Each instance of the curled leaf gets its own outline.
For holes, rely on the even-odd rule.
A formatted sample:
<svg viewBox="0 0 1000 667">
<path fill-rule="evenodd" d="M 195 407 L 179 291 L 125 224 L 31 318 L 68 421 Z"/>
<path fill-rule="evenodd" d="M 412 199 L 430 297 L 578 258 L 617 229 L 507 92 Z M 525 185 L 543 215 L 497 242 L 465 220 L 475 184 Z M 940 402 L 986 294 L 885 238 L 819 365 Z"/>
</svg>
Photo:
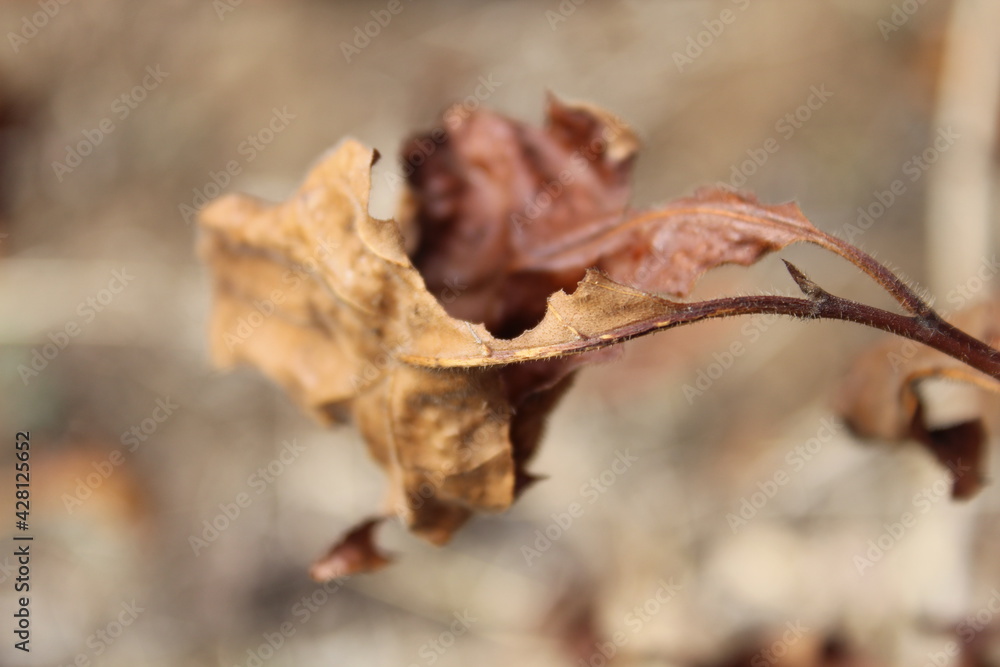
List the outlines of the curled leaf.
<svg viewBox="0 0 1000 667">
<path fill-rule="evenodd" d="M 513 501 L 515 473 L 509 440 L 510 412 L 499 374 L 427 370 L 398 363 L 395 351 L 415 338 L 432 336 L 443 343 L 464 344 L 472 334 L 467 323 L 451 318 L 426 288 L 405 253 L 397 224 L 371 218 L 367 211 L 374 152 L 349 139 L 324 157 L 290 201 L 272 207 L 245 196 L 227 196 L 215 201 L 203 211 L 201 253 L 217 276 L 212 324 L 213 353 L 222 366 L 244 361 L 255 364 L 322 419 L 350 415 L 364 435 L 372 455 L 391 478 L 390 508 L 405 518 L 413 530 L 435 542 L 443 542 L 474 510 L 501 510 Z"/>
<path fill-rule="evenodd" d="M 925 446 L 936 460 L 950 471 L 953 479 L 952 497 L 963 499 L 973 497 L 985 483 L 987 430 L 985 417 L 990 398 L 1000 387 L 996 380 L 967 368 L 958 361 L 940 352 L 911 342 L 892 338 L 888 339 L 859 356 L 837 394 L 836 407 L 851 430 L 858 436 L 898 442 L 913 440 Z M 971 419 L 945 425 L 931 425 L 927 418 L 928 407 L 918 390 L 919 383 L 933 379 L 944 379 L 961 382 L 976 387 L 980 403 L 979 415 Z M 963 328 L 981 339 L 994 344 L 1000 343 L 1000 302 L 988 302 L 957 313 L 954 318 Z"/>
<path fill-rule="evenodd" d="M 376 571 L 391 563 L 391 559 L 382 554 L 374 543 L 374 530 L 385 518 L 376 518 L 365 521 L 350 531 L 323 556 L 312 564 L 309 571 L 311 578 L 320 583 L 351 575 Z"/>
<path fill-rule="evenodd" d="M 479 323 L 499 338 L 515 337 L 543 319 L 547 297 L 560 289 L 570 293 L 590 269 L 600 270 L 612 280 L 638 289 L 678 297 L 688 294 L 701 273 L 725 263 L 749 265 L 766 253 L 799 241 L 820 242 L 826 238 L 803 215 L 795 204 L 765 207 L 750 195 L 711 187 L 649 211 L 629 208 L 631 172 L 639 142 L 622 119 L 588 105 L 566 104 L 550 96 L 545 128 L 538 129 L 482 109 L 460 122 L 446 123 L 448 130 L 417 136 L 404 147 L 403 156 L 430 154 L 411 169 L 403 225 L 419 229 L 420 239 L 413 259 L 432 293 L 444 295 L 445 308 L 455 317 Z"/>
</svg>

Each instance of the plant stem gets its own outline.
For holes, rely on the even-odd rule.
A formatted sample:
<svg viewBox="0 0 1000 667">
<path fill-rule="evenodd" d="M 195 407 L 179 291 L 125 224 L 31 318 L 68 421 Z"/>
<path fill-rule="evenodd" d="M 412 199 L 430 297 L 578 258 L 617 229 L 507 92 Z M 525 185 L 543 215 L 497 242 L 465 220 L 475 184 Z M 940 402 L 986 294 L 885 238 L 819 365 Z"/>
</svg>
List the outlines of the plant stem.
<svg viewBox="0 0 1000 667">
<path fill-rule="evenodd" d="M 786 262 L 789 271 L 808 298 L 762 295 L 726 298 L 685 304 L 682 312 L 674 313 L 653 325 L 647 333 L 703 320 L 749 314 L 777 314 L 810 319 L 830 319 L 848 321 L 885 331 L 932 347 L 1000 381 L 1000 352 L 948 323 L 927 306 L 921 315 L 906 316 L 859 303 L 830 294 L 811 281 L 794 266 Z"/>
</svg>

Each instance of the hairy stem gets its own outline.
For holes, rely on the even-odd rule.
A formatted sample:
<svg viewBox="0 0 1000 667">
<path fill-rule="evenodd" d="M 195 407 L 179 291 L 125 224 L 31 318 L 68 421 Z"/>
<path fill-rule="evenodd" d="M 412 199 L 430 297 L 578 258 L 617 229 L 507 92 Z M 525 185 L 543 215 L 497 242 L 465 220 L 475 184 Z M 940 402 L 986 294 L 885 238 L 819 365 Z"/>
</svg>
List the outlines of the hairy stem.
<svg viewBox="0 0 1000 667">
<path fill-rule="evenodd" d="M 910 287 L 887 268 L 863 251 L 843 240 L 820 231 L 814 238 L 812 242 L 846 259 L 868 275 L 887 291 L 906 311 L 917 316 L 924 317 L 931 316 L 939 320 L 941 319 L 924 300 L 917 295 Z"/>
<path fill-rule="evenodd" d="M 790 263 L 785 262 L 789 271 L 807 298 L 762 295 L 726 298 L 686 304 L 685 312 L 671 315 L 668 324 L 653 328 L 650 332 L 703 320 L 749 314 L 778 314 L 810 319 L 830 319 L 854 322 L 916 341 L 938 350 L 1000 381 L 1000 352 L 948 323 L 918 299 L 923 306 L 921 313 L 909 316 L 894 313 L 839 297 L 825 291 L 809 279 Z"/>
</svg>

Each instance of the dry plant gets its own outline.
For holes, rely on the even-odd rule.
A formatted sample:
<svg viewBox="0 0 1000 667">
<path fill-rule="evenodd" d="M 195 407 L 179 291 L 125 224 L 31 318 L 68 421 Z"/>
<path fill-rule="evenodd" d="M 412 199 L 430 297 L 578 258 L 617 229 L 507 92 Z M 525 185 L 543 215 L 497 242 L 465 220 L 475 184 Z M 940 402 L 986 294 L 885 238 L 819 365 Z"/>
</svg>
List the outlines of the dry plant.
<svg viewBox="0 0 1000 667">
<path fill-rule="evenodd" d="M 980 488 L 984 429 L 978 419 L 939 430 L 928 426 L 915 384 L 928 377 L 960 378 L 992 391 L 1000 378 L 1000 353 L 981 339 L 997 342 L 996 316 L 970 320 L 978 339 L 944 320 L 902 280 L 861 250 L 815 227 L 795 204 L 763 205 L 750 194 L 713 188 L 646 210 L 629 206 L 629 181 L 639 142 L 626 124 L 605 110 L 550 98 L 545 128 L 537 129 L 485 110 L 446 112 L 439 130 L 412 138 L 403 149 L 408 185 L 397 221 L 372 219 L 368 211 L 375 151 L 347 138 L 324 156 L 289 201 L 274 206 L 246 196 L 224 196 L 202 211 L 200 253 L 214 273 L 215 297 L 211 336 L 215 360 L 223 366 L 249 361 L 324 422 L 354 421 L 390 482 L 388 503 L 380 518 L 396 514 L 419 536 L 441 545 L 474 513 L 504 511 L 534 479 L 525 467 L 539 445 L 545 421 L 581 366 L 608 357 L 612 348 L 632 338 L 709 319 L 764 313 L 855 322 L 927 345 L 910 369 L 887 375 L 881 365 L 860 363 L 841 402 L 848 422 L 860 434 L 921 441 L 953 472 L 955 497 L 969 497 Z M 682 302 L 702 273 L 723 264 L 751 265 L 765 255 L 799 242 L 811 243 L 845 258 L 887 291 L 904 312 L 890 312 L 831 294 L 786 261 L 786 267 L 803 296 L 755 295 Z M 387 561 L 371 540 L 378 518 L 362 522 L 313 566 L 313 576 L 322 580 L 383 566 Z"/>
</svg>

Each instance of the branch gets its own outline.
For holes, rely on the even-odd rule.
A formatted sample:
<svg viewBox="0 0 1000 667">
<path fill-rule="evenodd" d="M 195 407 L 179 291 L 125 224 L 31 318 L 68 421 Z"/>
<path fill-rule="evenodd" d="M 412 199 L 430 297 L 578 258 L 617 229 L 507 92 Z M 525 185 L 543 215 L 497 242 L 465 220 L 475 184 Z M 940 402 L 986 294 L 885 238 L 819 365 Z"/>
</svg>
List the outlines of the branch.
<svg viewBox="0 0 1000 667">
<path fill-rule="evenodd" d="M 405 363 L 425 367 L 482 367 L 551 358 L 597 350 L 661 331 L 706 320 L 754 314 L 775 314 L 807 319 L 825 319 L 849 321 L 897 335 L 927 345 L 961 361 L 995 379 L 1000 380 L 1000 352 L 946 322 L 888 271 L 890 290 L 900 301 L 912 302 L 917 314 L 908 316 L 883 310 L 834 295 L 820 287 L 795 266 L 785 261 L 788 271 L 807 298 L 765 295 L 741 296 L 686 303 L 657 298 L 660 313 L 623 322 L 617 326 L 603 329 L 600 335 L 577 335 L 574 339 L 554 341 L 524 336 L 509 340 L 491 339 L 487 345 L 480 339 L 475 353 L 445 357 L 403 353 L 398 356 Z M 594 273 L 585 278 L 569 301 L 583 297 L 584 288 L 616 285 Z M 621 291 L 629 288 L 617 284 Z M 569 320 L 564 313 L 560 321 Z"/>
<path fill-rule="evenodd" d="M 833 295 L 819 286 L 792 264 L 785 261 L 786 268 L 807 298 L 761 295 L 725 298 L 687 304 L 686 312 L 667 317 L 636 336 L 704 320 L 742 315 L 765 314 L 776 314 L 809 319 L 826 319 L 848 321 L 884 331 L 927 345 L 961 361 L 995 379 L 1000 380 L 1000 352 L 948 323 L 920 300 L 922 314 L 907 316 L 887 311 Z M 898 292 L 899 295 L 913 294 L 904 286 L 906 292 Z M 892 279 L 901 284 L 893 274 Z"/>
</svg>

